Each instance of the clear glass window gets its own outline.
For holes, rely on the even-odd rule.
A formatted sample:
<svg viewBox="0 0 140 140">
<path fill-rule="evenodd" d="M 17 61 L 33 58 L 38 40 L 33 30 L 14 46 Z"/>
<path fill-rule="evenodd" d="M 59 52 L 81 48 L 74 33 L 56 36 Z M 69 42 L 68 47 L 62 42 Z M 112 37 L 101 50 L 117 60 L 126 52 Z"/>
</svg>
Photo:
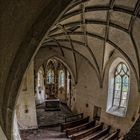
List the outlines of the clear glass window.
<svg viewBox="0 0 140 140">
<path fill-rule="evenodd" d="M 122 108 L 120 107 L 125 108 L 127 105 L 128 92 L 129 88 L 129 70 L 125 64 L 123 63 L 119 63 L 116 68 L 114 72 L 114 87 L 113 94 L 112 107 L 117 106 L 115 107 Z"/>
<path fill-rule="evenodd" d="M 65 85 L 65 74 L 63 70 L 60 70 L 59 73 L 59 88 L 62 87 L 66 86 Z"/>
</svg>

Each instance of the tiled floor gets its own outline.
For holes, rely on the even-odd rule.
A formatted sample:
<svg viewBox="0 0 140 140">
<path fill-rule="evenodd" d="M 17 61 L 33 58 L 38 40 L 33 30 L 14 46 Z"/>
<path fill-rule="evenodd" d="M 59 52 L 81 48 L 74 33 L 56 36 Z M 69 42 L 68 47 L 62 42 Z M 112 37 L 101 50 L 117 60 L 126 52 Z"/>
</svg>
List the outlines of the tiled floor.
<svg viewBox="0 0 140 140">
<path fill-rule="evenodd" d="M 21 131 L 21 136 L 22 140 L 68 140 L 68 138 L 66 138 L 65 133 L 61 132 L 60 129 L 60 123 L 64 122 L 64 117 L 71 115 L 73 114 L 67 109 L 68 108 L 64 105 L 61 105 L 61 110 L 59 111 L 45 111 L 44 106 L 44 104 L 43 104 L 37 107 L 37 116 L 39 128 L 38 130 L 31 130 Z"/>
</svg>

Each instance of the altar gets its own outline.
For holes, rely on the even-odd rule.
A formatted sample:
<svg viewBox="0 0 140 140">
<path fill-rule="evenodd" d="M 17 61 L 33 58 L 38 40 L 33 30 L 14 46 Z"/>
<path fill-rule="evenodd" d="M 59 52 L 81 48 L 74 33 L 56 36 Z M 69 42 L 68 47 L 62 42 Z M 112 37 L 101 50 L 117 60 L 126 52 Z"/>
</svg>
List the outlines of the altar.
<svg viewBox="0 0 140 140">
<path fill-rule="evenodd" d="M 59 111 L 60 109 L 60 100 L 56 98 L 57 99 L 46 99 L 45 102 L 45 110 L 48 111 Z"/>
</svg>

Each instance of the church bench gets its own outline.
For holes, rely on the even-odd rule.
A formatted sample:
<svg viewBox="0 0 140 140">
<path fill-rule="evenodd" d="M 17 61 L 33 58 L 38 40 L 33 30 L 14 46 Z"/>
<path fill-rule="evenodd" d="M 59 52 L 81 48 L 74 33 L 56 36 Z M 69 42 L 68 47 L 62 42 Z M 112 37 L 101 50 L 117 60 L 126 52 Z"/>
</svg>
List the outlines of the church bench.
<svg viewBox="0 0 140 140">
<path fill-rule="evenodd" d="M 96 133 L 94 133 L 80 140 L 99 140 L 99 138 L 103 137 L 109 133 L 111 126 L 107 126 L 109 127 L 102 129 L 104 130 L 101 130 Z"/>
<path fill-rule="evenodd" d="M 100 130 L 102 130 L 103 126 L 103 123 L 100 124 L 95 126 L 91 128 L 84 130 L 81 131 L 72 135 L 71 138 L 73 140 L 79 140 L 94 133 Z"/>
<path fill-rule="evenodd" d="M 89 116 L 87 117 L 82 119 L 78 119 L 80 120 L 70 122 L 64 123 L 61 124 L 61 131 L 63 131 L 69 128 L 71 128 L 85 123 L 89 122 Z"/>
<path fill-rule="evenodd" d="M 66 136 L 69 137 L 69 136 L 82 130 L 84 130 L 92 127 L 95 126 L 95 120 L 92 121 L 87 123 L 85 123 L 83 124 L 78 126 L 66 129 Z"/>
<path fill-rule="evenodd" d="M 120 129 L 118 129 L 113 133 L 111 134 L 106 138 L 103 140 L 116 140 L 114 139 L 118 138 L 120 131 Z"/>
<path fill-rule="evenodd" d="M 98 139 L 99 140 L 103 140 L 109 136 L 110 134 L 108 132 L 107 134 Z"/>
</svg>

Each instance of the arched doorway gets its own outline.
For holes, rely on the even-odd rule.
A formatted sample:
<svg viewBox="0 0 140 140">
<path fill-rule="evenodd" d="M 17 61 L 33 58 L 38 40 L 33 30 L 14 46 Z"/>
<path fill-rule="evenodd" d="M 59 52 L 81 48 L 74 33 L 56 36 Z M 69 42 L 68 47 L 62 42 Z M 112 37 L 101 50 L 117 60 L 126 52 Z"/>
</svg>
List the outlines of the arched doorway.
<svg viewBox="0 0 140 140">
<path fill-rule="evenodd" d="M 65 117 L 73 114 L 71 111 L 72 88 L 73 80 L 70 78 L 72 77 L 66 66 L 60 61 L 56 59 L 52 58 L 51 58 L 39 68 L 37 73 L 35 73 L 34 68 L 34 63 L 32 62 L 25 75 L 24 76 L 19 94 L 18 100 L 17 101 L 16 108 L 14 116 L 14 137 L 19 138 L 21 133 L 21 139 L 25 140 L 24 139 L 26 135 L 30 132 L 34 131 L 35 128 L 39 131 L 43 129 L 39 129 L 43 127 L 48 128 L 47 133 L 53 125 L 54 129 L 51 129 L 52 132 L 55 128 L 56 134 L 60 129 L 60 124 L 65 121 Z"/>
</svg>

